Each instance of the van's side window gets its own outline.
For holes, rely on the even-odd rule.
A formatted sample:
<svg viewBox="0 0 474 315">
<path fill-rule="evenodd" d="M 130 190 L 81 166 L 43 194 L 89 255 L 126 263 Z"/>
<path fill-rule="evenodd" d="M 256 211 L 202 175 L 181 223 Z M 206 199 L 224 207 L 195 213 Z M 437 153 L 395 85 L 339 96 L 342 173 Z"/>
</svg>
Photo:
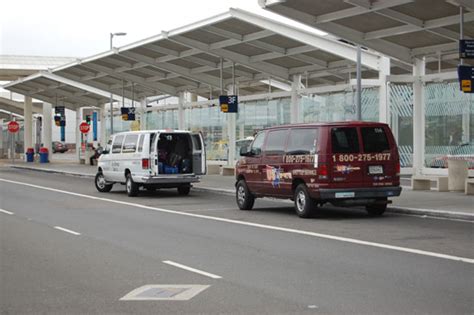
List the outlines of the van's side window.
<svg viewBox="0 0 474 315">
<path fill-rule="evenodd" d="M 268 155 L 283 155 L 285 151 L 286 138 L 287 138 L 288 133 L 288 129 L 283 129 L 281 130 L 269 131 L 266 142 L 265 147 L 265 154 Z"/>
<path fill-rule="evenodd" d="M 261 153 L 262 147 L 264 142 L 265 134 L 266 133 L 262 132 L 258 134 L 254 140 L 251 147 L 251 151 L 253 155 L 260 155 Z"/>
<path fill-rule="evenodd" d="M 390 150 L 390 148 L 388 140 L 383 127 L 365 127 L 361 129 L 363 144 L 364 152 L 369 153 L 377 153 Z"/>
<path fill-rule="evenodd" d="M 126 135 L 125 140 L 123 144 L 122 151 L 122 153 L 134 153 L 136 150 L 137 146 L 138 134 L 128 134 L 130 135 Z"/>
<path fill-rule="evenodd" d="M 359 153 L 359 143 L 358 136 L 356 128 L 332 128 L 331 135 L 332 149 L 333 153 Z"/>
<path fill-rule="evenodd" d="M 149 146 L 150 150 L 150 153 L 155 152 L 156 147 L 155 149 L 154 142 L 156 136 L 157 136 L 156 132 L 155 134 L 151 133 L 150 136 L 149 140 L 150 140 Z"/>
<path fill-rule="evenodd" d="M 116 136 L 113 142 L 112 147 L 112 153 L 121 153 L 122 144 L 124 137 L 123 135 L 118 135 L 120 136 Z"/>
<path fill-rule="evenodd" d="M 318 129 L 312 128 L 301 128 L 297 129 L 291 129 L 290 136 L 288 142 L 287 155 L 300 155 L 315 154 L 317 149 L 318 141 Z"/>
<path fill-rule="evenodd" d="M 141 134 L 139 139 L 138 146 L 138 152 L 142 152 L 143 150 L 143 146 L 145 135 L 146 134 Z"/>
</svg>

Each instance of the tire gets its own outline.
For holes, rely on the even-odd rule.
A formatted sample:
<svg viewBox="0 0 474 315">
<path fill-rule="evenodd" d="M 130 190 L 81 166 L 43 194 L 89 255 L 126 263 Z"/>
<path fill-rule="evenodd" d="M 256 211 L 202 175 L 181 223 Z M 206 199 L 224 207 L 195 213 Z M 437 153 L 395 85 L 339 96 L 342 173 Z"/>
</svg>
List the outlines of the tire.
<svg viewBox="0 0 474 315">
<path fill-rule="evenodd" d="M 296 188 L 294 194 L 295 210 L 298 216 L 302 218 L 309 218 L 313 216 L 316 208 L 316 205 L 314 201 L 310 196 L 305 184 L 299 184 Z"/>
<path fill-rule="evenodd" d="M 138 195 L 139 189 L 139 185 L 133 181 L 132 177 L 130 173 L 128 173 L 126 179 L 126 190 L 129 197 L 134 197 Z"/>
<path fill-rule="evenodd" d="M 240 210 L 250 210 L 254 207 L 255 198 L 250 191 L 245 181 L 246 180 L 239 180 L 239 181 L 236 186 L 236 201 L 238 206 Z"/>
<path fill-rule="evenodd" d="M 181 186 L 177 187 L 177 192 L 178 190 L 179 195 L 183 195 L 184 196 L 189 195 L 191 188 L 191 186 L 187 185 L 183 185 L 185 186 Z"/>
<path fill-rule="evenodd" d="M 383 215 L 387 208 L 387 204 L 372 204 L 370 205 L 366 205 L 366 209 L 367 213 L 371 216 L 379 216 Z"/>
<path fill-rule="evenodd" d="M 113 184 L 107 184 L 102 172 L 98 172 L 95 177 L 95 186 L 98 191 L 103 193 L 106 192 L 110 192 L 113 186 Z"/>
</svg>

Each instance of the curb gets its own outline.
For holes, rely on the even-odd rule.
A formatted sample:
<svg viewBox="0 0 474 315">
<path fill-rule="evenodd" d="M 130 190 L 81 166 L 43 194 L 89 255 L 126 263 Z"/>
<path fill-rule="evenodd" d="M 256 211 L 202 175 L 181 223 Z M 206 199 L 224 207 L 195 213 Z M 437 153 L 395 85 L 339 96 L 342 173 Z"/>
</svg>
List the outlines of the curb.
<svg viewBox="0 0 474 315">
<path fill-rule="evenodd" d="M 444 210 L 425 209 L 405 207 L 389 206 L 387 212 L 391 213 L 412 215 L 443 219 L 460 220 L 474 222 L 474 214 L 462 212 L 456 212 Z M 58 174 L 86 178 L 94 178 L 95 176 L 91 174 L 78 173 L 67 171 L 63 171 L 50 169 L 10 165 L 11 168 L 22 169 L 42 172 L 47 173 Z M 225 195 L 234 196 L 235 192 L 234 190 L 209 187 L 204 187 L 194 186 L 193 189 L 197 191 L 211 192 Z"/>
</svg>

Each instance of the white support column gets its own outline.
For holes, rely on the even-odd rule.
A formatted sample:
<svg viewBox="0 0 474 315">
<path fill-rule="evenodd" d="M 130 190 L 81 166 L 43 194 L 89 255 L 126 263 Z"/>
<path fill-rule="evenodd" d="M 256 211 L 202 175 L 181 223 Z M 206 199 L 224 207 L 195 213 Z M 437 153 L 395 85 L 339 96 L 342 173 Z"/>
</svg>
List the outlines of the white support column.
<svg viewBox="0 0 474 315">
<path fill-rule="evenodd" d="M 25 96 L 24 103 L 24 145 L 25 153 L 27 148 L 29 148 L 33 147 L 33 136 L 32 129 L 33 125 L 32 116 L 32 98 L 27 96 Z"/>
<path fill-rule="evenodd" d="M 421 77 L 425 75 L 425 59 L 415 59 L 415 63 L 413 67 L 413 74 L 414 78 L 413 89 L 413 175 L 420 175 L 424 166 L 425 136 L 425 110 L 424 85 Z"/>
<path fill-rule="evenodd" d="M 291 87 L 291 102 L 290 119 L 291 123 L 297 123 L 301 121 L 300 114 L 300 109 L 299 107 L 300 103 L 300 99 L 298 93 L 299 88 L 301 83 L 301 75 L 294 75 L 293 77 L 293 81 Z"/>
<path fill-rule="evenodd" d="M 3 145 L 3 129 L 4 119 L 2 118 L 0 118 L 0 159 L 3 159 L 5 153 Z"/>
<path fill-rule="evenodd" d="M 79 125 L 81 124 L 82 120 L 82 111 L 80 107 L 76 109 L 76 122 L 75 129 L 76 149 L 76 154 L 77 162 L 80 162 L 81 154 L 81 133 L 79 130 Z M 105 144 L 106 143 L 102 144 L 105 148 Z M 105 104 L 104 107 L 105 109 Z"/>
<path fill-rule="evenodd" d="M 105 103 L 104 105 L 100 106 L 100 112 L 99 110 L 100 120 L 100 135 L 99 137 L 100 143 L 102 147 L 105 147 L 106 144 L 108 139 L 106 132 L 106 113 L 107 111 Z M 76 114 L 77 116 L 77 111 Z"/>
<path fill-rule="evenodd" d="M 52 105 L 49 103 L 44 102 L 43 105 L 43 146 L 47 148 L 49 153 L 50 160 L 52 160 L 51 158 L 53 153 L 52 152 Z"/>
<path fill-rule="evenodd" d="M 385 123 L 390 123 L 390 115 L 388 90 L 387 81 L 387 76 L 390 75 L 390 59 L 384 56 L 380 57 L 379 82 L 380 80 L 379 97 L 379 121 Z"/>
<path fill-rule="evenodd" d="M 141 103 L 140 114 L 140 130 L 145 130 L 147 129 L 146 116 L 146 112 L 147 98 L 145 97 L 141 99 L 140 105 Z"/>
<path fill-rule="evenodd" d="M 185 92 L 179 92 L 178 112 L 178 129 L 180 130 L 184 130 L 185 128 L 184 109 L 184 104 L 186 100 L 186 97 Z"/>
</svg>

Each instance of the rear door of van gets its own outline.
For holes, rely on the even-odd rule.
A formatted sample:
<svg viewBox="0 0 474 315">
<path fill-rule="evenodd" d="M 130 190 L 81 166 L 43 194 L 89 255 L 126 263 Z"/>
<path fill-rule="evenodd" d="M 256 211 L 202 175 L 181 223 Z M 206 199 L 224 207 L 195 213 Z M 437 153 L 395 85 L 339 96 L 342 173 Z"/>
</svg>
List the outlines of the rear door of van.
<svg viewBox="0 0 474 315">
<path fill-rule="evenodd" d="M 331 155 L 329 158 L 330 163 L 332 164 L 330 168 L 330 188 L 355 188 L 364 187 L 365 183 L 365 168 L 366 156 L 363 155 L 361 151 L 361 144 L 359 138 L 358 127 L 350 127 L 342 126 L 340 127 L 332 127 L 330 130 L 330 139 Z M 354 197 L 355 193 L 347 192 L 349 193 L 341 193 L 335 197 L 337 198 L 349 198 Z"/>
<path fill-rule="evenodd" d="M 191 134 L 192 140 L 192 163 L 193 173 L 196 175 L 205 175 L 207 172 L 206 157 L 206 153 L 203 138 L 200 132 Z"/>
<path fill-rule="evenodd" d="M 398 170 L 399 160 L 397 147 L 390 130 L 388 126 L 380 125 L 373 125 L 375 126 L 360 127 L 360 131 L 362 142 L 362 146 L 364 161 L 364 170 L 366 185 L 370 187 L 387 186 L 398 185 Z"/>
</svg>

